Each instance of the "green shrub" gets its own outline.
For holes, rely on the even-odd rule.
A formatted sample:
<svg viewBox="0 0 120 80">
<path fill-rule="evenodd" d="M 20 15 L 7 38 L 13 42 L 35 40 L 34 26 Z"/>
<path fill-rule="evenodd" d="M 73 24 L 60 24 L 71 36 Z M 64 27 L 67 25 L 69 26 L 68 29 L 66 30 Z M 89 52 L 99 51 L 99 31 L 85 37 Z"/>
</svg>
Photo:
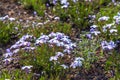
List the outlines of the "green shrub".
<svg viewBox="0 0 120 80">
<path fill-rule="evenodd" d="M 38 15 L 43 16 L 44 16 L 45 6 L 45 2 L 48 0 L 21 0 L 21 1 L 27 10 L 28 9 L 34 9 L 32 10 L 37 11 Z"/>
<path fill-rule="evenodd" d="M 101 39 L 99 39 L 95 38 L 91 40 L 86 38 L 85 35 L 82 34 L 81 37 L 82 41 L 80 42 L 78 42 L 77 47 L 75 51 L 76 55 L 75 53 L 76 56 L 80 56 L 84 58 L 83 65 L 84 68 L 89 69 L 90 69 L 91 65 L 95 63 L 94 62 L 98 60 L 104 56 L 102 50 L 100 49 L 100 45 Z"/>
<path fill-rule="evenodd" d="M 41 78 L 40 80 L 43 78 L 56 78 L 57 76 L 60 77 L 64 75 L 64 70 L 57 61 L 54 62 L 50 61 L 50 57 L 55 55 L 56 50 L 57 51 L 60 51 L 61 49 L 57 47 L 51 48 L 47 45 L 43 44 L 43 45 L 40 46 L 42 47 L 38 47 L 35 51 L 31 52 L 27 52 L 27 53 L 22 51 L 19 55 L 21 59 L 20 60 L 20 64 L 23 65 L 31 65 L 33 66 L 32 71 L 32 73 L 36 73 L 42 75 L 40 76 Z"/>
<path fill-rule="evenodd" d="M 14 28 L 14 24 L 10 23 L 6 23 L 6 24 L 0 21 L 0 45 L 5 45 L 12 42 L 13 39 L 11 39 L 15 37 L 15 34 L 16 36 L 18 32 L 16 32 L 16 30 Z M 17 39 L 17 38 L 16 37 L 16 39 Z"/>
<path fill-rule="evenodd" d="M 22 35 L 26 34 L 30 34 L 36 36 L 37 37 L 38 37 L 43 33 L 44 34 L 48 34 L 52 32 L 61 32 L 66 34 L 69 35 L 71 34 L 71 25 L 65 22 L 66 23 L 58 22 L 50 22 L 48 23 L 43 25 L 39 27 L 31 27 L 31 26 L 27 28 L 24 28 L 23 32 L 22 30 L 21 33 Z M 22 29 L 22 28 L 21 27 L 21 29 Z M 31 33 L 32 33 L 33 34 L 31 34 Z"/>
</svg>

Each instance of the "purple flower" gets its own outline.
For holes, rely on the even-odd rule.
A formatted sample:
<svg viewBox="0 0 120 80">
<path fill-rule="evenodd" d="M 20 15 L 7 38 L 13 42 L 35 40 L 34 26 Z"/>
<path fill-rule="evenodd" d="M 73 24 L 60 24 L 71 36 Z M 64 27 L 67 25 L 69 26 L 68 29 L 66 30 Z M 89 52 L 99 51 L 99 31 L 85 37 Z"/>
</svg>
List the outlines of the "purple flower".
<svg viewBox="0 0 120 80">
<path fill-rule="evenodd" d="M 92 35 L 90 34 L 86 34 L 86 36 L 88 39 L 92 39 Z"/>
<path fill-rule="evenodd" d="M 96 36 L 102 32 L 98 31 L 91 31 L 93 32 L 90 32 Z"/>
<path fill-rule="evenodd" d="M 97 20 L 100 21 L 109 21 L 107 20 L 111 17 L 104 16 L 102 17 L 101 17 Z"/>
<path fill-rule="evenodd" d="M 61 52 L 56 52 L 56 55 L 54 56 L 59 57 L 59 56 L 63 57 L 65 55 Z"/>
<path fill-rule="evenodd" d="M 105 50 L 111 50 L 115 48 L 116 46 L 116 44 L 112 41 L 111 41 L 108 43 L 107 41 L 103 41 L 102 40 L 101 45 L 104 51 Z"/>
<path fill-rule="evenodd" d="M 2 55 L 6 58 L 9 57 L 10 57 L 14 54 L 11 52 L 9 52 Z"/>
<path fill-rule="evenodd" d="M 6 49 L 7 54 L 8 53 L 11 52 L 10 49 Z"/>
<path fill-rule="evenodd" d="M 50 59 L 50 61 L 57 61 L 58 57 L 56 56 L 51 56 Z"/>
<path fill-rule="evenodd" d="M 37 12 L 35 11 L 32 13 L 35 15 L 37 15 Z"/>
<path fill-rule="evenodd" d="M 33 66 L 29 65 L 31 66 L 24 66 L 20 69 L 25 70 L 26 73 L 30 73 L 31 69 Z"/>
<path fill-rule="evenodd" d="M 96 29 L 98 26 L 97 25 L 94 25 L 90 26 L 90 28 Z"/>
<path fill-rule="evenodd" d="M 52 32 L 47 36 L 52 37 L 56 37 L 57 34 L 53 32 Z"/>
<path fill-rule="evenodd" d="M 79 67 L 83 66 L 82 65 L 82 62 L 84 59 L 80 57 L 76 57 L 74 61 L 71 63 L 70 67 L 74 68 Z"/>
</svg>

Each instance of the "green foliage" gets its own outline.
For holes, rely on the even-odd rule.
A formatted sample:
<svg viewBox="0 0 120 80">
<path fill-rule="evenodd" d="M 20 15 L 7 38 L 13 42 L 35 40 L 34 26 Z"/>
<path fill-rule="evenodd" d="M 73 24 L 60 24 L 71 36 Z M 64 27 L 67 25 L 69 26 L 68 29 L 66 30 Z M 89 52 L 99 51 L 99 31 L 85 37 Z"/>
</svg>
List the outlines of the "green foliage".
<svg viewBox="0 0 120 80">
<path fill-rule="evenodd" d="M 51 22 L 49 23 L 42 25 L 44 26 L 36 27 L 32 27 L 24 28 L 24 30 L 20 32 L 22 33 L 20 34 L 24 34 L 22 35 L 27 34 L 31 34 L 37 37 L 39 37 L 42 33 L 47 34 L 51 33 L 52 32 L 60 32 L 70 35 L 71 33 L 71 25 L 67 23 L 55 22 Z M 22 28 L 21 27 L 21 29 L 22 29 Z"/>
<path fill-rule="evenodd" d="M 67 8 L 61 8 L 61 5 L 59 5 L 55 6 L 55 8 L 54 13 L 58 16 L 60 17 L 61 21 L 66 22 L 64 21 L 69 22 L 73 25 L 76 25 L 73 27 L 78 27 L 82 29 L 83 29 L 88 26 L 88 19 L 87 18 L 90 13 L 91 13 L 92 9 L 91 5 L 90 7 L 91 4 L 89 5 L 82 2 L 73 3 L 71 0 L 69 7 Z"/>
<path fill-rule="evenodd" d="M 51 9 L 48 11 L 54 15 L 60 17 L 60 21 L 56 21 L 54 20 L 43 25 L 39 27 L 34 26 L 26 27 L 28 28 L 19 27 L 20 33 L 21 31 L 20 36 L 24 35 L 25 34 L 31 34 L 37 37 L 38 38 L 42 33 L 47 34 L 51 33 L 52 32 L 62 32 L 66 34 L 71 35 L 72 34 L 71 29 L 72 27 L 76 27 L 80 29 L 84 29 L 88 28 L 91 24 L 90 24 L 88 16 L 92 14 L 97 14 L 95 19 L 94 24 L 98 25 L 98 30 L 100 30 L 101 34 L 97 36 L 94 36 L 93 39 L 87 39 L 84 34 L 86 34 L 86 32 L 80 35 L 80 36 L 82 40 L 81 42 L 78 42 L 77 47 L 75 51 L 76 54 L 71 54 L 75 56 L 71 56 L 73 57 L 77 56 L 79 57 L 84 57 L 83 68 L 88 69 L 90 69 L 91 65 L 98 60 L 103 57 L 105 57 L 104 52 L 101 48 L 100 43 L 104 40 L 117 40 L 120 36 L 120 26 L 117 24 L 114 25 L 117 26 L 118 33 L 117 36 L 113 34 L 109 35 L 111 33 L 107 31 L 106 33 L 102 32 L 102 27 L 107 24 L 109 24 L 113 22 L 113 18 L 119 10 L 120 6 L 115 6 L 112 4 L 107 4 L 112 0 L 93 0 L 93 2 L 77 1 L 79 2 L 73 3 L 72 0 L 68 0 L 70 4 L 68 8 L 61 8 L 60 0 L 55 6 L 49 7 Z M 59 59 L 60 63 L 56 61 L 49 61 L 50 57 L 55 55 L 55 52 L 60 51 L 62 51 L 62 49 L 55 46 L 51 47 L 45 44 L 42 44 L 42 45 L 38 47 L 34 50 L 30 52 L 26 52 L 21 50 L 18 54 L 20 58 L 20 62 L 19 62 L 22 66 L 31 65 L 33 66 L 32 71 L 31 73 L 27 74 L 26 72 L 19 69 L 15 69 L 14 71 L 6 71 L 2 70 L 2 75 L 0 75 L 1 80 L 7 78 L 5 79 L 18 80 L 29 80 L 33 78 L 34 73 L 40 74 L 39 80 L 62 80 L 63 76 L 64 78 L 66 77 L 65 72 L 67 71 L 62 69 L 64 68 L 60 66 L 63 61 L 61 58 Z M 120 58 L 118 53 L 113 51 L 110 53 L 115 53 L 109 55 L 108 59 L 105 64 L 106 72 L 112 70 L 116 71 L 115 72 L 115 77 L 113 77 L 113 80 L 115 80 L 120 79 Z M 15 25 L 11 23 L 5 24 L 2 22 L 0 22 L 0 44 L 4 45 L 10 42 L 11 42 L 13 34 L 17 34 L 19 32 L 16 32 L 13 27 Z M 41 16 L 46 17 L 44 13 L 47 8 L 46 8 L 45 4 L 47 0 L 21 0 L 21 1 L 27 9 L 32 9 L 36 11 Z M 108 16 L 111 18 L 107 21 L 103 21 L 99 22 L 98 19 L 103 16 Z"/>
<path fill-rule="evenodd" d="M 14 24 L 10 23 L 6 24 L 0 21 L 0 43 L 1 45 L 5 45 L 11 42 L 12 38 L 19 32 L 16 32 L 14 28 Z"/>
<path fill-rule="evenodd" d="M 100 45 L 101 39 L 95 38 L 91 40 L 84 37 L 86 36 L 82 34 L 81 37 L 82 41 L 78 43 L 78 46 L 76 50 L 75 49 L 76 56 L 80 56 L 84 58 L 83 64 L 84 68 L 89 69 L 91 65 L 92 64 L 96 61 L 103 57 L 104 56 L 102 50 L 100 49 Z"/>
<path fill-rule="evenodd" d="M 60 19 L 62 22 L 66 22 L 71 24 L 71 26 L 76 27 L 80 29 L 85 29 L 90 25 L 88 17 L 88 15 L 92 14 L 97 11 L 97 12 L 100 10 L 96 9 L 102 6 L 107 6 L 105 5 L 109 3 L 108 2 L 112 1 L 110 0 L 99 0 L 95 1 L 97 0 L 91 2 L 85 1 L 78 1 L 74 3 L 72 0 L 67 1 L 69 2 L 69 6 L 66 8 L 61 8 L 62 4 L 61 6 L 60 1 L 57 1 L 57 4 L 51 7 L 51 5 L 49 10 L 48 7 L 45 6 L 47 2 L 48 2 L 50 1 L 44 0 L 22 0 L 20 1 L 24 4 L 22 5 L 25 5 L 25 8 L 31 8 L 36 11 L 37 11 L 38 15 L 44 16 L 45 11 L 46 9 L 50 11 L 48 13 L 52 12 L 52 14 L 53 14 L 60 17 Z M 51 0 L 50 3 L 52 4 L 52 1 L 54 0 Z"/>
<path fill-rule="evenodd" d="M 104 0 L 102 0 L 98 1 L 100 0 L 96 1 L 97 0 L 90 2 L 85 1 L 87 2 L 84 1 L 78 1 L 75 3 L 71 0 L 67 1 L 70 3 L 68 7 L 66 8 L 61 8 L 62 5 L 61 4 L 57 4 L 53 9 L 53 13 L 60 17 L 61 21 L 65 22 L 69 22 L 74 26 L 72 27 L 76 27 L 80 29 L 84 29 L 88 28 L 89 24 L 90 26 L 88 15 L 92 14 L 97 11 L 98 11 L 100 10 L 96 9 L 102 5 L 107 2 L 108 4 L 108 2 Z M 109 0 L 108 0 L 109 2 L 111 1 Z"/>
<path fill-rule="evenodd" d="M 34 73 L 40 74 L 41 75 L 40 78 L 41 76 L 40 80 L 43 80 L 45 78 L 52 78 L 49 80 L 52 80 L 53 77 L 53 79 L 57 77 L 56 76 L 60 77 L 64 75 L 64 73 L 63 69 L 57 61 L 54 62 L 50 61 L 49 60 L 51 56 L 54 56 L 56 51 L 61 51 L 61 49 L 57 47 L 51 48 L 47 45 L 43 44 L 43 45 L 40 46 L 42 47 L 38 47 L 35 51 L 31 52 L 26 52 L 28 53 L 22 52 L 21 51 L 19 55 L 21 59 L 20 62 L 20 64 L 25 65 L 31 65 L 33 66 L 32 71 Z"/>
<path fill-rule="evenodd" d="M 119 80 L 120 78 L 120 71 L 119 73 L 120 69 L 120 55 L 114 51 L 113 54 L 110 55 L 106 62 L 105 67 L 106 71 L 109 72 L 111 71 L 112 77 L 110 80 Z"/>
<path fill-rule="evenodd" d="M 7 79 L 14 80 L 30 80 L 32 75 L 32 73 L 30 73 L 28 74 L 23 71 L 19 70 L 20 69 L 17 69 L 13 70 L 5 70 L 1 72 L 1 74 L 0 79 L 3 80 Z"/>
<path fill-rule="evenodd" d="M 94 22 L 94 24 L 98 26 L 98 30 L 100 30 L 101 34 L 101 38 L 105 38 L 104 39 L 109 41 L 110 40 L 117 40 L 119 38 L 120 30 L 119 25 L 117 24 L 111 25 L 113 26 L 109 29 L 108 28 L 106 32 L 103 31 L 103 27 L 107 25 L 108 24 L 110 24 L 115 23 L 115 19 L 114 21 L 113 17 L 116 16 L 119 11 L 120 5 L 114 6 L 116 5 L 111 4 L 110 5 L 106 6 L 108 7 L 100 8 L 100 13 L 99 11 L 96 15 L 96 18 Z M 98 21 L 99 18 L 102 17 L 105 16 L 107 16 L 111 18 L 107 21 Z M 113 33 L 111 34 L 109 30 L 110 30 L 111 29 L 115 29 L 119 31 L 117 33 Z M 116 26 L 116 28 L 113 27 Z M 119 37 L 116 37 L 117 36 Z"/>
<path fill-rule="evenodd" d="M 21 1 L 27 10 L 28 9 L 32 9 L 36 11 L 37 11 L 38 15 L 43 16 L 44 16 L 45 6 L 45 4 L 46 0 L 21 0 Z"/>
</svg>

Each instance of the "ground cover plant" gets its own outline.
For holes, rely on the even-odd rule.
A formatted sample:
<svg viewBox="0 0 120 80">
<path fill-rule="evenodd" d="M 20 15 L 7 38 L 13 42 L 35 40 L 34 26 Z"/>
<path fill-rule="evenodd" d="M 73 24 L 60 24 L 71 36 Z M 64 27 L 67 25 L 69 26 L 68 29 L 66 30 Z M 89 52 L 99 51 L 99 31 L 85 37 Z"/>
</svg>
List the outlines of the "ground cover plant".
<svg viewBox="0 0 120 80">
<path fill-rule="evenodd" d="M 120 49 L 120 30 L 119 26 L 120 22 L 120 12 L 119 10 L 120 6 L 120 2 L 115 0 L 57 0 L 14 0 L 8 1 L 0 0 L 1 5 L 5 5 L 5 7 L 0 8 L 1 9 L 6 11 L 4 15 L 0 12 L 0 80 L 119 80 L 120 78 L 120 59 L 119 55 Z M 6 8 L 10 7 L 10 11 Z"/>
</svg>

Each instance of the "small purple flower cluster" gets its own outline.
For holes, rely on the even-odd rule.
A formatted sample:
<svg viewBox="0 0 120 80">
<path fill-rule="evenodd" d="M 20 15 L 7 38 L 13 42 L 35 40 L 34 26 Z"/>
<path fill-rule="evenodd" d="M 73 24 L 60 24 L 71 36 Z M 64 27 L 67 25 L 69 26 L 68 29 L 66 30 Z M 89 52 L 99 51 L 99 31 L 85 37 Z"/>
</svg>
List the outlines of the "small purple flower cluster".
<svg viewBox="0 0 120 80">
<path fill-rule="evenodd" d="M 104 16 L 102 17 L 101 17 L 97 20 L 100 21 L 108 21 L 110 17 Z"/>
<path fill-rule="evenodd" d="M 57 32 L 55 33 L 53 32 L 48 35 L 43 35 L 41 36 L 36 40 L 35 45 L 40 45 L 44 43 L 46 44 L 46 43 L 50 45 L 50 46 L 54 46 L 55 45 L 59 47 L 63 47 L 64 49 L 64 51 L 62 52 L 70 54 L 72 50 L 76 47 L 76 44 L 75 43 L 71 43 L 73 42 L 69 39 L 70 38 L 63 33 Z"/>
<path fill-rule="evenodd" d="M 90 26 L 90 31 L 87 35 L 86 33 L 86 37 L 89 39 L 93 39 L 93 35 L 96 36 L 101 33 L 101 32 L 97 30 L 98 25 L 97 27 L 97 25 L 94 25 Z"/>
<path fill-rule="evenodd" d="M 116 24 L 120 24 L 120 12 L 118 12 L 116 16 L 113 17 L 113 19 L 114 19 Z"/>
<path fill-rule="evenodd" d="M 31 40 L 35 38 L 31 35 L 24 35 L 22 38 L 13 45 L 8 49 L 6 49 L 6 53 L 4 55 L 5 58 L 10 57 L 14 54 L 19 52 L 21 50 L 19 49 L 30 50 L 34 50 L 35 48 L 36 47 L 31 47 Z"/>
<path fill-rule="evenodd" d="M 62 5 L 61 8 L 67 8 L 69 5 L 69 0 L 60 0 L 60 4 Z M 56 5 L 58 1 L 59 3 L 59 0 L 53 0 L 52 3 L 52 4 Z M 75 3 L 79 0 L 71 0 Z M 49 4 L 47 4 L 45 5 L 49 6 Z M 50 0 L 48 1 L 51 2 Z"/>
<path fill-rule="evenodd" d="M 50 61 L 57 61 L 59 57 L 63 57 L 65 55 L 61 52 L 57 52 L 55 56 L 51 56 L 50 59 Z"/>
<path fill-rule="evenodd" d="M 117 46 L 116 45 L 113 41 L 108 42 L 106 41 L 102 41 L 101 44 L 103 50 L 108 50 L 108 51 L 113 49 Z"/>
<path fill-rule="evenodd" d="M 62 4 L 61 8 L 67 8 L 69 6 L 69 2 L 66 1 L 68 0 L 61 0 L 61 4 Z"/>
<path fill-rule="evenodd" d="M 33 66 L 29 65 L 31 66 L 23 66 L 21 69 L 25 71 L 26 73 L 30 73 L 31 69 Z"/>
<path fill-rule="evenodd" d="M 97 30 L 98 25 L 97 27 L 97 25 L 94 25 L 90 26 L 90 33 L 95 35 L 96 37 L 99 33 L 100 35 L 100 31 Z"/>
<path fill-rule="evenodd" d="M 0 17 L 1 22 L 2 21 L 7 20 L 7 19 L 11 21 L 15 21 L 15 18 L 11 17 L 10 17 L 7 15 L 3 17 Z"/>
<path fill-rule="evenodd" d="M 84 59 L 80 57 L 76 57 L 74 61 L 71 63 L 70 67 L 74 68 L 79 67 L 83 66 L 82 65 L 82 61 L 84 61 Z"/>
<path fill-rule="evenodd" d="M 25 35 L 21 38 L 16 43 L 10 47 L 11 48 L 6 49 L 6 53 L 4 55 L 5 59 L 3 61 L 7 63 L 13 60 L 12 56 L 14 56 L 12 55 L 18 53 L 21 49 L 27 51 L 34 51 L 32 50 L 36 49 L 37 46 L 41 46 L 42 44 L 46 44 L 50 45 L 50 47 L 56 46 L 61 47 L 63 48 L 63 52 L 56 52 L 56 55 L 55 56 L 51 56 L 50 59 L 50 61 L 57 61 L 59 57 L 63 57 L 65 55 L 62 53 L 66 53 L 68 54 L 72 53 L 73 49 L 76 47 L 76 43 L 73 43 L 69 38 L 69 36 L 67 36 L 63 33 L 57 32 L 55 33 L 53 32 L 48 35 L 42 35 L 37 39 L 35 40 L 35 39 L 36 38 L 31 35 Z M 32 43 L 33 39 L 34 40 L 36 41 L 34 42 L 36 43 Z M 62 64 L 61 66 L 63 66 Z M 65 69 L 65 66 L 64 67 Z"/>
</svg>

